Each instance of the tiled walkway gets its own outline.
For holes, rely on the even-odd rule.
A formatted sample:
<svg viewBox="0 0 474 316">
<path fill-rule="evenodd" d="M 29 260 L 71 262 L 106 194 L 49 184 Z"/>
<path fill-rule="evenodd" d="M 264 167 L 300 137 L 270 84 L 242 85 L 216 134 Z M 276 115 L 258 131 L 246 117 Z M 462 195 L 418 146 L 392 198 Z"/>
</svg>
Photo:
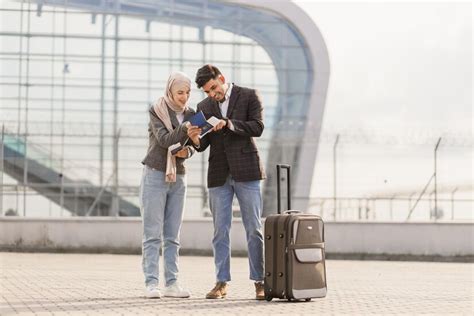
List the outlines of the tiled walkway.
<svg viewBox="0 0 474 316">
<path fill-rule="evenodd" d="M 140 255 L 66 254 L 12 253 L 0 253 L 0 315 L 21 314 L 135 314 L 139 315 L 150 314 L 168 315 L 199 314 L 239 315 L 250 314 L 268 315 L 283 314 L 310 314 L 314 315 L 329 314 L 474 314 L 474 263 L 385 262 L 381 261 L 327 261 L 328 294 L 326 298 L 303 302 L 274 301 L 270 302 L 253 300 L 254 292 L 253 285 L 248 279 L 248 267 L 246 258 L 235 258 L 232 262 L 232 277 L 228 297 L 221 300 L 205 300 L 204 295 L 214 284 L 212 257 L 197 257 L 185 256 L 180 258 L 181 273 L 180 281 L 193 291 L 190 299 L 174 299 L 166 298 L 151 300 L 143 298 L 143 280 Z"/>
</svg>

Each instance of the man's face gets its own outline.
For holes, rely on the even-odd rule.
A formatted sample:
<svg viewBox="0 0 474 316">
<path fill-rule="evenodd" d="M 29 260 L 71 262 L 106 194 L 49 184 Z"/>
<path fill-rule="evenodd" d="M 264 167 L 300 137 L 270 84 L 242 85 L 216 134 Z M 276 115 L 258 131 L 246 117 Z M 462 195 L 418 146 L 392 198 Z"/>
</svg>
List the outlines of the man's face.
<svg viewBox="0 0 474 316">
<path fill-rule="evenodd" d="M 216 79 L 212 79 L 207 82 L 202 88 L 205 93 L 211 98 L 219 102 L 223 101 L 224 100 L 225 94 L 224 86 L 225 82 L 225 78 L 221 75 L 219 75 Z"/>
</svg>

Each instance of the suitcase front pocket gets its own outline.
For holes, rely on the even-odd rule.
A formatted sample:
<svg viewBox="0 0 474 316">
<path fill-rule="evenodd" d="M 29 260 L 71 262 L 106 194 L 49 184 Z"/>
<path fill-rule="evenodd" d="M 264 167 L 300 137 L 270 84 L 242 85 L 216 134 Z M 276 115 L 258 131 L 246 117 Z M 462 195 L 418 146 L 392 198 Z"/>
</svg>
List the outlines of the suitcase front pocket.
<svg viewBox="0 0 474 316">
<path fill-rule="evenodd" d="M 318 217 L 312 216 L 298 216 L 291 224 L 291 236 L 288 246 L 288 260 L 289 264 L 288 283 L 288 288 L 289 296 L 298 299 L 303 299 L 321 297 L 326 296 L 325 253 L 324 255 L 324 228 L 322 220 Z"/>
<path fill-rule="evenodd" d="M 303 245 L 296 245 L 290 246 L 290 249 L 294 249 L 295 257 L 298 262 L 303 263 L 317 263 L 323 261 L 323 254 L 324 244 L 320 243 L 319 244 Z"/>
<path fill-rule="evenodd" d="M 288 248 L 290 256 L 291 269 L 290 282 L 291 294 L 296 299 L 316 297 L 324 297 L 326 294 L 325 263 L 324 250 L 324 243 L 315 243 L 311 244 L 291 244 Z"/>
</svg>

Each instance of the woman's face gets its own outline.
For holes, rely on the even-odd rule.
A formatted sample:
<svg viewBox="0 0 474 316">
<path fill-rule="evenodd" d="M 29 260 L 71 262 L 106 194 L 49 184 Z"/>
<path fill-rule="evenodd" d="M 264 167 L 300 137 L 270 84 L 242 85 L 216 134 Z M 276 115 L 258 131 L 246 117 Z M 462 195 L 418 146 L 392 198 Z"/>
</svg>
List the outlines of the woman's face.
<svg viewBox="0 0 474 316">
<path fill-rule="evenodd" d="M 190 94 L 190 88 L 184 86 L 180 86 L 174 85 L 171 89 L 172 97 L 175 103 L 181 107 L 185 106 L 189 98 Z"/>
</svg>

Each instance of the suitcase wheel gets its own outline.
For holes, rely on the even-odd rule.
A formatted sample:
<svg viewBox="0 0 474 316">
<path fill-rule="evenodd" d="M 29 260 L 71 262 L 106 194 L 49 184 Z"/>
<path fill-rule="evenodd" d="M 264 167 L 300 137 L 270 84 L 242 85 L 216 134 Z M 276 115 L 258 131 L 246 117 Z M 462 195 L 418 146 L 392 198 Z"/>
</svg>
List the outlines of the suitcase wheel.
<svg viewBox="0 0 474 316">
<path fill-rule="evenodd" d="M 266 297 L 265 295 L 265 300 L 270 302 L 271 300 L 272 302 L 272 296 L 268 295 Z"/>
<path fill-rule="evenodd" d="M 305 301 L 307 302 L 311 301 L 311 298 L 306 298 Z"/>
</svg>

